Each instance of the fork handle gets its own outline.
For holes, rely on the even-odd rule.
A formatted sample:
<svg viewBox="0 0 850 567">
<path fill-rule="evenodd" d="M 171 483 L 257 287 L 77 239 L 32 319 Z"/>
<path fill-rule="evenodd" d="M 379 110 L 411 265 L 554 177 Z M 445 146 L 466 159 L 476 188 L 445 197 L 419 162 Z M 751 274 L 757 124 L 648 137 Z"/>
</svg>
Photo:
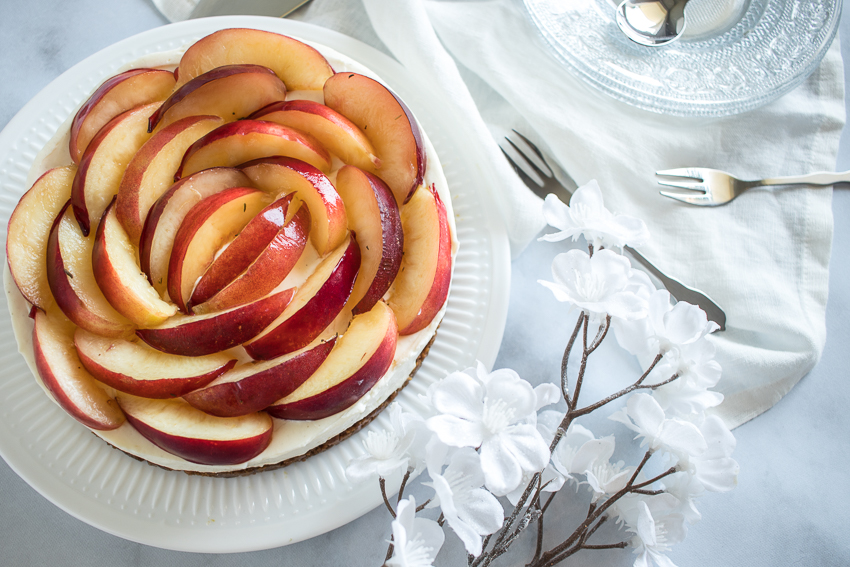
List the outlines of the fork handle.
<svg viewBox="0 0 850 567">
<path fill-rule="evenodd" d="M 799 176 L 790 176 L 769 178 L 753 183 L 757 186 L 794 185 L 799 184 L 803 185 L 828 186 L 838 183 L 846 183 L 850 182 L 850 170 L 843 172 L 820 172 Z"/>
</svg>

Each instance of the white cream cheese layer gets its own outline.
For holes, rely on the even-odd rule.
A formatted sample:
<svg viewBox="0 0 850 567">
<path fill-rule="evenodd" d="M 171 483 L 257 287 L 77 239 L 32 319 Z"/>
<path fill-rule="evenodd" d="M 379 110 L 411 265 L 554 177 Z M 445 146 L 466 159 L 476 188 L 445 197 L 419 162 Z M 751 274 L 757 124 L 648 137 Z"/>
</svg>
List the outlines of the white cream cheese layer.
<svg viewBox="0 0 850 567">
<path fill-rule="evenodd" d="M 145 439 L 128 422 L 113 431 L 94 431 L 98 436 L 119 449 L 155 464 L 171 469 L 208 473 L 232 472 L 275 464 L 304 454 L 349 429 L 380 406 L 390 395 L 401 387 L 415 367 L 418 356 L 431 340 L 445 313 L 445 304 L 430 325 L 415 334 L 399 338 L 395 356 L 390 369 L 370 391 L 351 407 L 335 415 L 316 421 L 292 421 L 275 419 L 273 437 L 270 446 L 256 458 L 238 465 L 224 466 L 210 466 L 191 463 L 160 449 Z M 30 307 L 13 282 L 7 264 L 4 274 L 4 282 L 13 326 L 19 349 L 46 395 L 53 399 L 40 380 L 34 362 L 32 339 L 32 321 L 28 316 Z M 433 146 L 420 124 L 426 156 L 425 186 L 435 185 L 446 210 L 452 234 L 452 257 L 456 256 L 458 246 L 454 216 L 446 179 Z M 46 169 L 71 163 L 68 145 L 71 116 L 37 156 L 27 179 L 30 186 Z M 356 72 L 380 81 L 380 77 L 362 65 L 330 48 L 311 42 L 305 42 L 319 50 L 337 72 Z M 185 49 L 148 55 L 116 71 L 139 67 L 163 67 L 176 66 Z M 288 94 L 287 99 L 306 98 L 322 102 L 321 93 L 296 91 Z"/>
</svg>

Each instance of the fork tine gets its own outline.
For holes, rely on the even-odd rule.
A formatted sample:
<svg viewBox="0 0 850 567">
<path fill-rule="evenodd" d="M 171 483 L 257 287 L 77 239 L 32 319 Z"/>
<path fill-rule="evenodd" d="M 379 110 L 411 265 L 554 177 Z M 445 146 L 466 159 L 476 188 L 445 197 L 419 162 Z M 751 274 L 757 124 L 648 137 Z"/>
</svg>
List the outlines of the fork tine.
<svg viewBox="0 0 850 567">
<path fill-rule="evenodd" d="M 519 138 L 523 140 L 528 147 L 532 150 L 543 164 L 549 169 L 550 173 L 545 176 L 550 177 L 554 176 L 554 172 L 543 155 L 539 148 L 526 137 L 515 129 L 511 129 Z M 521 152 L 517 146 L 508 138 L 508 142 L 516 149 L 526 157 L 524 152 Z"/>
<path fill-rule="evenodd" d="M 523 182 L 527 186 L 530 188 L 536 187 L 540 187 L 540 184 L 530 176 L 520 167 L 518 165 L 505 150 L 500 147 L 500 149 Z"/>
<path fill-rule="evenodd" d="M 552 177 L 551 168 L 549 174 L 540 169 L 511 139 L 506 137 L 505 139 L 517 152 L 522 158 L 529 167 L 539 175 L 541 179 L 545 179 L 548 177 Z"/>
<path fill-rule="evenodd" d="M 701 181 L 703 180 L 703 176 L 699 169 L 691 168 L 677 168 L 668 170 L 656 171 L 656 176 L 664 176 L 688 178 L 697 179 Z"/>
<path fill-rule="evenodd" d="M 711 206 L 716 205 L 709 194 L 694 195 L 677 193 L 665 191 L 660 191 L 659 193 L 664 196 L 681 202 L 699 206 Z"/>
<path fill-rule="evenodd" d="M 691 182 L 677 182 L 658 180 L 657 182 L 659 185 L 693 191 L 704 193 L 708 193 L 709 191 L 707 186 L 701 182 L 702 180 Z"/>
</svg>

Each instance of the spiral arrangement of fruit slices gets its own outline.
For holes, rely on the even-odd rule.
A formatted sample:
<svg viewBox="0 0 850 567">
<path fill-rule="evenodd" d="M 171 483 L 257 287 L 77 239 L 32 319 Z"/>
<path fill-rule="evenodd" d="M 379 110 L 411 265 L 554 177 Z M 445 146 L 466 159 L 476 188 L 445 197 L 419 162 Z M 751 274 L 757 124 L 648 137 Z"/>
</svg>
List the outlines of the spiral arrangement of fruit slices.
<svg viewBox="0 0 850 567">
<path fill-rule="evenodd" d="M 380 82 L 356 73 L 336 73 L 319 51 L 291 37 L 250 29 L 226 29 L 199 40 L 186 51 L 176 69 L 130 69 L 107 80 L 83 104 L 71 124 L 69 151 L 74 163 L 45 172 L 19 202 L 8 225 L 7 260 L 16 286 L 32 306 L 34 361 L 43 383 L 61 407 L 87 427 L 108 431 L 128 423 L 155 445 L 188 461 L 208 465 L 233 465 L 253 459 L 269 445 L 274 428 L 272 418 L 315 421 L 353 406 L 392 366 L 398 337 L 426 329 L 446 301 L 451 278 L 452 240 L 446 210 L 435 188 L 423 185 L 426 155 L 419 127 L 406 105 Z"/>
</svg>

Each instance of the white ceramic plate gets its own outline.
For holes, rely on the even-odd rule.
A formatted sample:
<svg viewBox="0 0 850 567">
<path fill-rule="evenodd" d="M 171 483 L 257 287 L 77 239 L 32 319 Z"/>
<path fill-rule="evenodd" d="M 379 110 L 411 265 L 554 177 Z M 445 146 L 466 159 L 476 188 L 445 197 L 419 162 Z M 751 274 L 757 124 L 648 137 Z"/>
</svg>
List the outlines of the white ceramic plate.
<svg viewBox="0 0 850 567">
<path fill-rule="evenodd" d="M 362 452 L 362 433 L 309 460 L 281 470 L 232 479 L 208 478 L 167 471 L 137 461 L 113 449 L 76 422 L 48 399 L 35 381 L 17 348 L 5 300 L 0 307 L 0 337 L 3 395 L 0 399 L 0 453 L 13 470 L 45 497 L 70 514 L 102 530 L 136 542 L 174 550 L 200 552 L 242 552 L 276 547 L 313 537 L 354 520 L 381 503 L 376 481 L 352 486 L 343 475 L 346 464 Z M 246 16 L 192 20 L 158 28 L 124 40 L 84 60 L 51 83 L 17 114 L 0 135 L 0 224 L 5 232 L 10 214 L 26 187 L 26 177 L 36 155 L 95 87 L 121 67 L 145 55 L 179 48 L 216 30 L 228 27 L 251 27 L 278 32 L 327 45 L 368 66 L 405 100 L 423 125 L 441 159 L 451 191 L 460 245 L 448 307 L 436 341 L 415 379 L 397 399 L 414 411 L 416 396 L 446 373 L 473 365 L 477 359 L 490 366 L 494 363 L 505 325 L 509 292 L 510 264 L 506 232 L 487 192 L 497 185 L 463 119 L 415 77 L 389 57 L 353 39 L 322 28 L 286 20 Z M 371 427 L 386 426 L 383 415 Z"/>
</svg>

